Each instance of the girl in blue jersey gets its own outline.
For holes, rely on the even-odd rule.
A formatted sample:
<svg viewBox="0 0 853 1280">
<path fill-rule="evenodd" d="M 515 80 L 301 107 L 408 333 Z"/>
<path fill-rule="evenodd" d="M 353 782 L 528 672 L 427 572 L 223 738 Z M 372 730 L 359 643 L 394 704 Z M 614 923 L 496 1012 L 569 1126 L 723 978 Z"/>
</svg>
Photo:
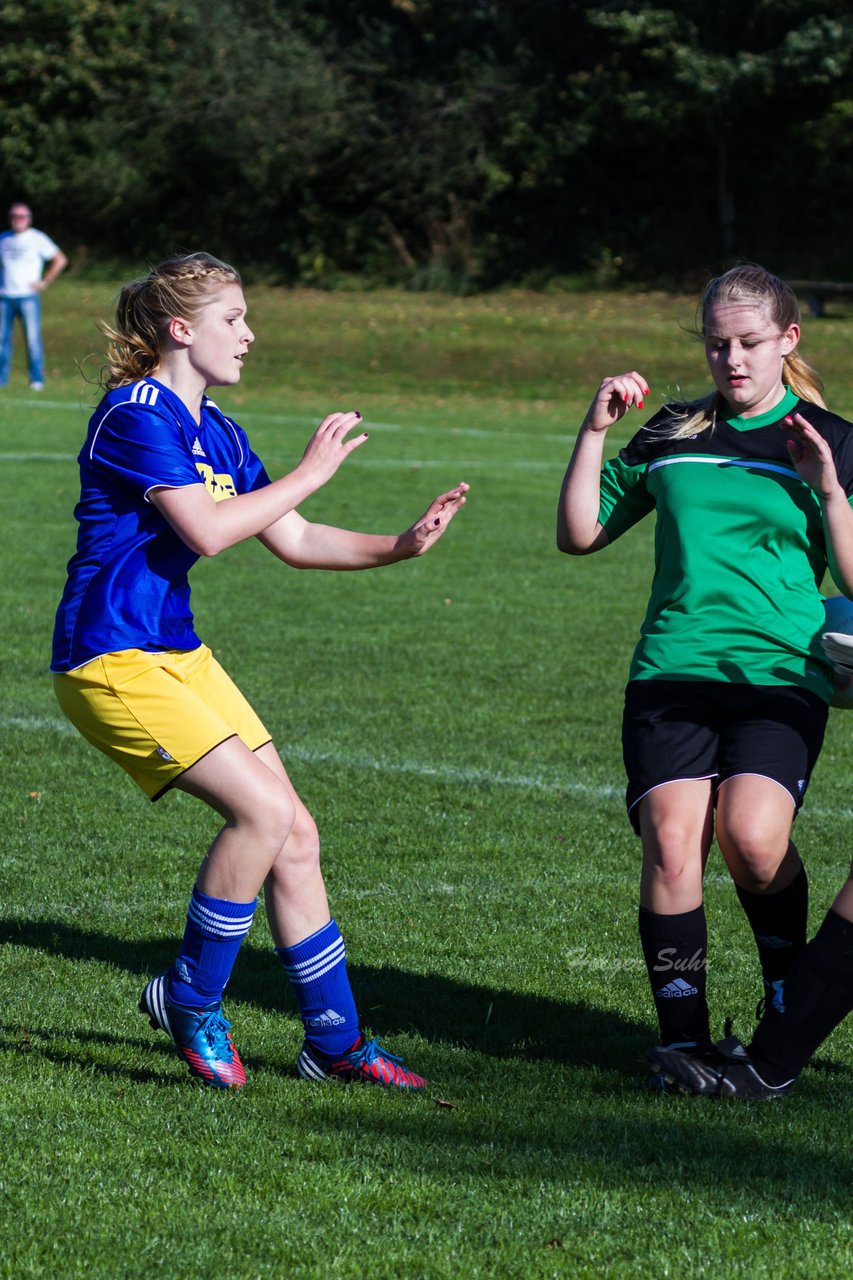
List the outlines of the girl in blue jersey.
<svg viewBox="0 0 853 1280">
<path fill-rule="evenodd" d="M 818 377 L 797 353 L 801 322 L 796 298 L 786 284 L 759 267 L 744 265 L 711 281 L 702 300 L 700 329 L 715 390 L 698 402 L 667 406 L 642 427 L 616 458 L 601 466 L 607 430 L 650 394 L 643 374 L 633 371 L 603 380 L 582 425 L 562 489 L 558 512 L 557 546 L 572 555 L 600 551 L 652 510 L 656 514 L 655 573 L 650 601 L 629 675 L 622 726 L 629 815 L 643 845 L 639 922 L 642 945 L 664 1045 L 704 1052 L 710 1040 L 706 993 L 707 935 L 702 888 L 704 866 L 715 834 L 756 939 L 768 1002 L 783 1012 L 785 977 L 806 942 L 808 882 L 790 833 L 823 740 L 834 675 L 820 644 L 823 616 L 820 586 L 828 565 L 842 592 L 853 594 L 853 432 L 847 422 L 825 410 Z"/>
<path fill-rule="evenodd" d="M 127 771 L 153 800 L 174 786 L 210 805 L 225 821 L 205 857 L 193 888 L 181 950 L 170 970 L 147 983 L 139 1005 L 153 1025 L 171 1036 L 192 1074 L 213 1087 L 241 1087 L 246 1076 L 222 1011 L 222 994 L 263 885 L 268 918 L 279 959 L 294 988 L 306 1034 L 296 1067 L 301 1076 L 420 1089 L 424 1080 L 372 1040 L 363 1038 L 347 975 L 344 942 L 329 912 L 314 821 L 297 794 L 263 723 L 194 631 L 187 573 L 199 556 L 210 556 L 253 536 L 286 564 L 300 568 L 365 570 L 423 554 L 435 544 L 465 501 L 465 483 L 437 497 L 423 517 L 397 536 L 363 534 L 306 521 L 297 510 L 367 438 L 358 412 L 333 413 L 322 421 L 293 472 L 271 480 L 239 428 L 206 397 L 207 386 L 236 384 L 253 338 L 239 276 L 232 267 L 201 253 L 168 259 L 121 291 L 108 358 L 106 393 L 92 418 L 79 460 L 81 477 L 77 545 L 56 619 L 52 668 L 60 707 L 85 737 Z"/>
</svg>

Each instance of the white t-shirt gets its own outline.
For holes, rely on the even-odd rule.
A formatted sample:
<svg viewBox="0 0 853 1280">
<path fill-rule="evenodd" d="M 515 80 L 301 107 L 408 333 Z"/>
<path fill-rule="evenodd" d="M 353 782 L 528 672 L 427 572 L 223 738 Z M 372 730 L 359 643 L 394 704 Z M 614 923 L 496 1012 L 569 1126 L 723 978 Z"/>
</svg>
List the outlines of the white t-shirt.
<svg viewBox="0 0 853 1280">
<path fill-rule="evenodd" d="M 44 264 L 54 258 L 59 252 L 58 246 L 44 233 L 31 227 L 19 233 L 9 231 L 0 236 L 0 295 L 8 297 L 24 297 L 34 294 L 33 284 L 41 279 Z"/>
</svg>

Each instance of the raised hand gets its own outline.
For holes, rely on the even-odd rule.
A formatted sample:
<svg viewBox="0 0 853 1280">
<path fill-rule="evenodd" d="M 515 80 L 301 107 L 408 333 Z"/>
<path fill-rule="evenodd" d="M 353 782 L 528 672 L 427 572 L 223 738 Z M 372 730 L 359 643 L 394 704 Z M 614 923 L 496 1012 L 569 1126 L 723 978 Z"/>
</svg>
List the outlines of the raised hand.
<svg viewBox="0 0 853 1280">
<path fill-rule="evenodd" d="M 584 419 L 583 427 L 592 432 L 606 431 L 611 425 L 620 420 L 632 405 L 643 409 L 645 397 L 649 395 L 649 387 L 643 376 L 637 370 L 603 379 Z"/>
<path fill-rule="evenodd" d="M 784 419 L 780 425 L 792 435 L 786 442 L 791 461 L 803 481 L 808 484 L 819 497 L 825 497 L 840 486 L 831 449 L 826 441 L 800 413 L 793 413 Z"/>
<path fill-rule="evenodd" d="M 405 556 L 417 557 L 422 555 L 431 548 L 444 533 L 450 522 L 465 503 L 469 485 L 463 481 L 451 490 L 436 497 L 422 517 L 401 534 L 397 540 L 397 549 Z"/>
<path fill-rule="evenodd" d="M 361 413 L 354 411 L 345 413 L 333 413 L 325 418 L 309 440 L 297 470 L 309 475 L 315 487 L 319 487 L 330 479 L 350 453 L 363 444 L 368 438 L 368 433 L 364 430 L 357 436 L 347 439 L 348 433 L 362 422 Z"/>
</svg>

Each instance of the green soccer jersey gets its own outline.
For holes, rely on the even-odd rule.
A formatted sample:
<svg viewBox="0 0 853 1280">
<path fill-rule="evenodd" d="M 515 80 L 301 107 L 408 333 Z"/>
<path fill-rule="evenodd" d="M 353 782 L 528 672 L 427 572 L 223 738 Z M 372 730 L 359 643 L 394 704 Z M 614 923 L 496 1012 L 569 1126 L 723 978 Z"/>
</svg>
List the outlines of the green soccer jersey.
<svg viewBox="0 0 853 1280">
<path fill-rule="evenodd" d="M 652 510 L 656 512 L 654 576 L 650 600 L 628 679 L 706 680 L 749 684 L 802 686 L 830 702 L 833 695 L 833 672 L 819 645 L 824 616 L 820 586 L 827 567 L 826 544 L 820 502 L 791 465 L 780 420 L 796 408 L 831 445 L 840 482 L 849 498 L 853 492 L 853 428 L 846 420 L 797 398 L 790 390 L 771 412 L 749 418 L 732 417 L 687 439 L 667 440 L 661 429 L 673 421 L 669 410 L 659 412 L 602 471 L 600 520 L 611 542 Z"/>
</svg>

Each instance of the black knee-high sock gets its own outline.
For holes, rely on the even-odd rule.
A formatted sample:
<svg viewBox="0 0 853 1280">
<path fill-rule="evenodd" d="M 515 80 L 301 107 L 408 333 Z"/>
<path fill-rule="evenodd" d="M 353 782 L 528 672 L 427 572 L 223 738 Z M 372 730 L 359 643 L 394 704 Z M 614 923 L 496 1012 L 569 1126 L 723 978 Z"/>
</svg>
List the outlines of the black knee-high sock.
<svg viewBox="0 0 853 1280">
<path fill-rule="evenodd" d="M 639 907 L 639 929 L 643 952 L 660 1027 L 661 1043 L 665 1045 L 693 1041 L 703 1044 L 710 1042 L 709 1019 L 706 997 L 707 953 L 707 928 L 704 904 L 691 911 L 674 915 L 663 915 Z"/>
<path fill-rule="evenodd" d="M 757 894 L 736 886 L 737 894 L 753 932 L 758 950 L 764 980 L 768 983 L 784 979 L 807 943 L 808 883 L 805 869 L 802 865 L 793 881 L 779 893 Z"/>
<path fill-rule="evenodd" d="M 784 1012 L 777 1012 L 769 1002 L 749 1048 L 749 1053 L 760 1075 L 768 1084 L 778 1085 L 795 1078 L 819 1046 L 853 1008 L 853 925 L 831 909 L 817 934 L 804 949 L 785 981 Z"/>
</svg>

